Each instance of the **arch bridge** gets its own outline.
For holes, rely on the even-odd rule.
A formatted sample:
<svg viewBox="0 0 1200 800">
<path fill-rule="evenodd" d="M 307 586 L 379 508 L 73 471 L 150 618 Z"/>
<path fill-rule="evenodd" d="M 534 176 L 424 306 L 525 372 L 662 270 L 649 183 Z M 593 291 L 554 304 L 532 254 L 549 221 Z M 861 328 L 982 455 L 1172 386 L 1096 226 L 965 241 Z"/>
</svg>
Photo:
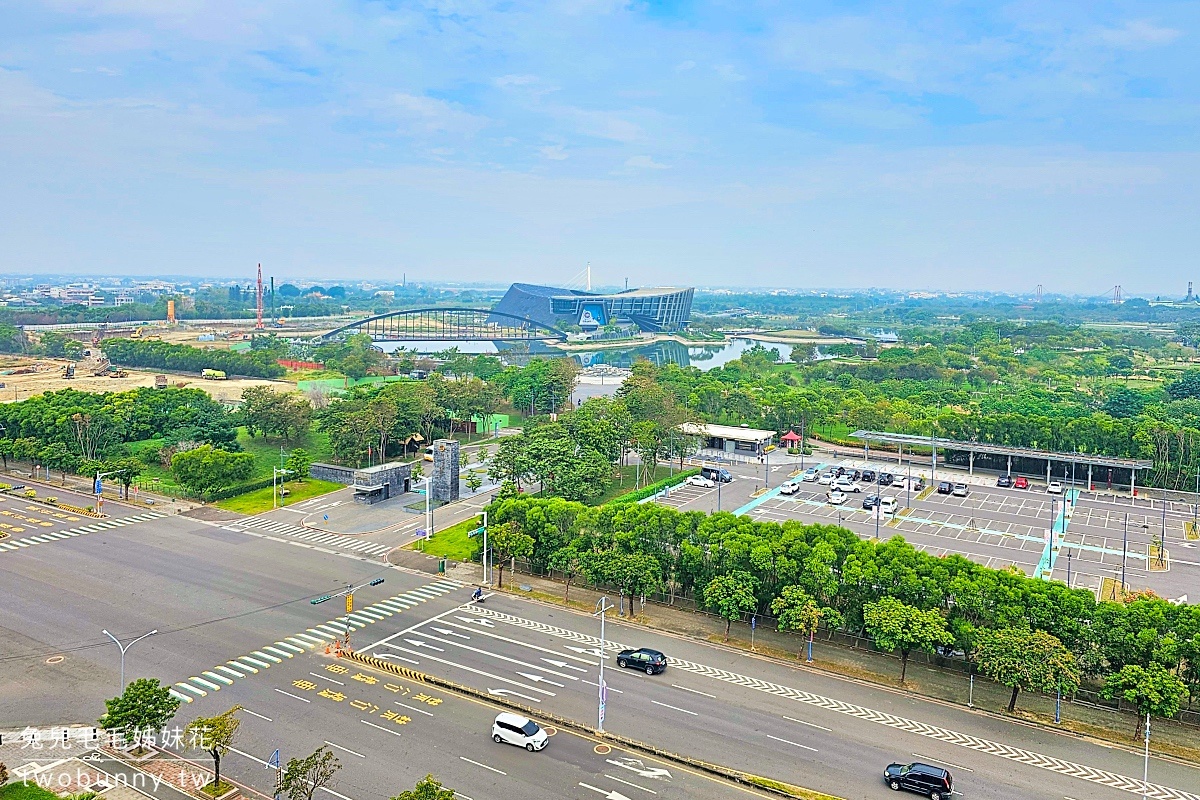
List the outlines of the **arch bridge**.
<svg viewBox="0 0 1200 800">
<path fill-rule="evenodd" d="M 437 308 L 407 309 L 369 317 L 341 326 L 323 335 L 318 341 L 329 341 L 360 333 L 370 335 L 373 341 L 487 341 L 502 340 L 566 340 L 567 334 L 563 331 L 526 317 L 485 309 L 442 307 Z"/>
</svg>

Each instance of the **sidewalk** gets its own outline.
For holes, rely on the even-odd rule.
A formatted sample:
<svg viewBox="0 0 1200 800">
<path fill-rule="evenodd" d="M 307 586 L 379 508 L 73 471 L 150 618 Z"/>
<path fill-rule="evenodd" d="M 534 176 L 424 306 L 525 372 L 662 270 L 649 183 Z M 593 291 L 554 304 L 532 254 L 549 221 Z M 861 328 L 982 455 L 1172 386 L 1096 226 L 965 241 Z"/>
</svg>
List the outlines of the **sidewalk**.
<svg viewBox="0 0 1200 800">
<path fill-rule="evenodd" d="M 978 676 L 973 683 L 961 668 L 939 667 L 940 658 L 911 654 L 904 687 L 899 686 L 900 658 L 867 647 L 843 645 L 818 638 L 813 643 L 813 665 L 804 665 L 806 641 L 801 637 L 760 625 L 753 632 L 754 653 L 803 669 L 811 669 L 926 699 L 971 707 L 1005 719 L 1085 736 L 1135 750 L 1140 744 L 1132 739 L 1135 723 L 1134 715 L 1080 702 L 1062 701 L 1062 725 L 1053 724 L 1055 697 L 1022 691 L 1015 714 L 1005 712 L 1011 690 Z M 724 621 L 705 613 L 647 602 L 636 620 L 650 628 L 739 650 L 751 650 L 752 632 L 749 624 L 733 623 L 728 644 L 723 645 Z M 1195 765 L 1200 763 L 1200 729 L 1172 721 L 1155 719 L 1151 751 Z M 565 584 L 540 577 L 519 573 L 506 580 L 505 591 L 562 606 Z M 603 593 L 573 583 L 570 589 L 570 606 L 591 612 Z M 480 566 L 463 564 L 452 577 L 468 583 L 480 582 Z"/>
</svg>

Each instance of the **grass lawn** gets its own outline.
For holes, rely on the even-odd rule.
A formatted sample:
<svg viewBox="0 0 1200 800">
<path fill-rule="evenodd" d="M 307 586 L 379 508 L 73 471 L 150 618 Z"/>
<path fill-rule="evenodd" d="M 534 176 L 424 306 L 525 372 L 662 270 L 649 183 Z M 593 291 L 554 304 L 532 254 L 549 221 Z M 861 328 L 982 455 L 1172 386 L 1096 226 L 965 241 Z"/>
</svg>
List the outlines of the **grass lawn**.
<svg viewBox="0 0 1200 800">
<path fill-rule="evenodd" d="M 216 502 L 217 507 L 244 514 L 257 514 L 272 508 L 272 487 L 266 487 Z M 343 488 L 343 484 L 309 478 L 301 482 L 290 481 L 285 485 L 289 493 L 285 499 L 288 505 Z"/>
<path fill-rule="evenodd" d="M 468 533 L 479 527 L 480 518 L 471 518 L 437 532 L 427 541 L 419 543 L 419 550 L 430 555 L 439 556 L 462 562 L 474 560 L 482 549 L 482 533 L 472 537 Z"/>
<path fill-rule="evenodd" d="M 58 796 L 52 792 L 33 783 L 26 783 L 19 781 L 15 781 L 0 787 L 0 800 L 58 800 Z"/>
<path fill-rule="evenodd" d="M 619 496 L 635 490 L 640 487 L 635 485 L 637 469 L 634 465 L 623 467 L 618 467 L 617 471 L 620 475 L 619 479 L 612 482 L 601 496 L 591 504 L 597 506 L 602 505 Z M 660 480 L 677 471 L 664 464 L 660 464 L 656 467 L 651 476 L 647 477 L 644 471 L 642 474 L 641 486 Z"/>
</svg>

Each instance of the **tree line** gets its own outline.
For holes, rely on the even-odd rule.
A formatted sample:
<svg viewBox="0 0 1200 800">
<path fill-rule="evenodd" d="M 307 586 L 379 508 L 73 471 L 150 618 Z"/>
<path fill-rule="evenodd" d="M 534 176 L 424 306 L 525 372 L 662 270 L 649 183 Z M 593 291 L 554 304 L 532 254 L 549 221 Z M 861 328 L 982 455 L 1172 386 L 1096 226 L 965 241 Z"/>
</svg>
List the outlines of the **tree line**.
<svg viewBox="0 0 1200 800">
<path fill-rule="evenodd" d="M 125 366 L 185 372 L 199 372 L 205 369 L 211 369 L 223 371 L 230 375 L 265 378 L 277 378 L 285 374 L 286 369 L 278 364 L 272 352 L 268 350 L 253 351 L 244 354 L 227 350 L 205 350 L 189 346 L 159 341 L 136 341 L 128 339 L 108 339 L 103 344 L 103 350 L 111 361 Z"/>
</svg>

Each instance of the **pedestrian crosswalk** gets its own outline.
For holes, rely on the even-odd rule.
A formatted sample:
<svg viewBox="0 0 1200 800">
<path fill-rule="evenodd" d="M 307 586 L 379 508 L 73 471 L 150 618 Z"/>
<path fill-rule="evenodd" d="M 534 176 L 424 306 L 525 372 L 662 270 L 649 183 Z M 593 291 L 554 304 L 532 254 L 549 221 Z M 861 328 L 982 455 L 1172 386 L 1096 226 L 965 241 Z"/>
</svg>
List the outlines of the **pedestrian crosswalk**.
<svg viewBox="0 0 1200 800">
<path fill-rule="evenodd" d="M 241 532 L 246 529 L 281 535 L 317 546 L 331 547 L 350 552 L 373 557 L 382 557 L 391 550 L 392 546 L 363 540 L 356 536 L 332 533 L 317 529 L 302 527 L 263 517 L 252 517 L 222 526 L 226 530 Z"/>
<path fill-rule="evenodd" d="M 0 541 L 0 554 L 19 550 L 33 546 L 116 528 L 164 517 L 169 515 L 162 512 L 154 511 L 148 511 L 143 513 L 117 519 L 99 519 L 89 524 L 65 530 L 17 538 L 11 538 Z"/>
<path fill-rule="evenodd" d="M 327 644 L 344 636 L 348 628 L 350 633 L 461 588 L 462 584 L 447 578 L 436 581 L 377 602 L 285 638 L 219 665 L 175 684 L 170 690 L 170 694 L 182 702 L 191 703 L 241 679 L 256 674 L 284 661 Z"/>
</svg>

